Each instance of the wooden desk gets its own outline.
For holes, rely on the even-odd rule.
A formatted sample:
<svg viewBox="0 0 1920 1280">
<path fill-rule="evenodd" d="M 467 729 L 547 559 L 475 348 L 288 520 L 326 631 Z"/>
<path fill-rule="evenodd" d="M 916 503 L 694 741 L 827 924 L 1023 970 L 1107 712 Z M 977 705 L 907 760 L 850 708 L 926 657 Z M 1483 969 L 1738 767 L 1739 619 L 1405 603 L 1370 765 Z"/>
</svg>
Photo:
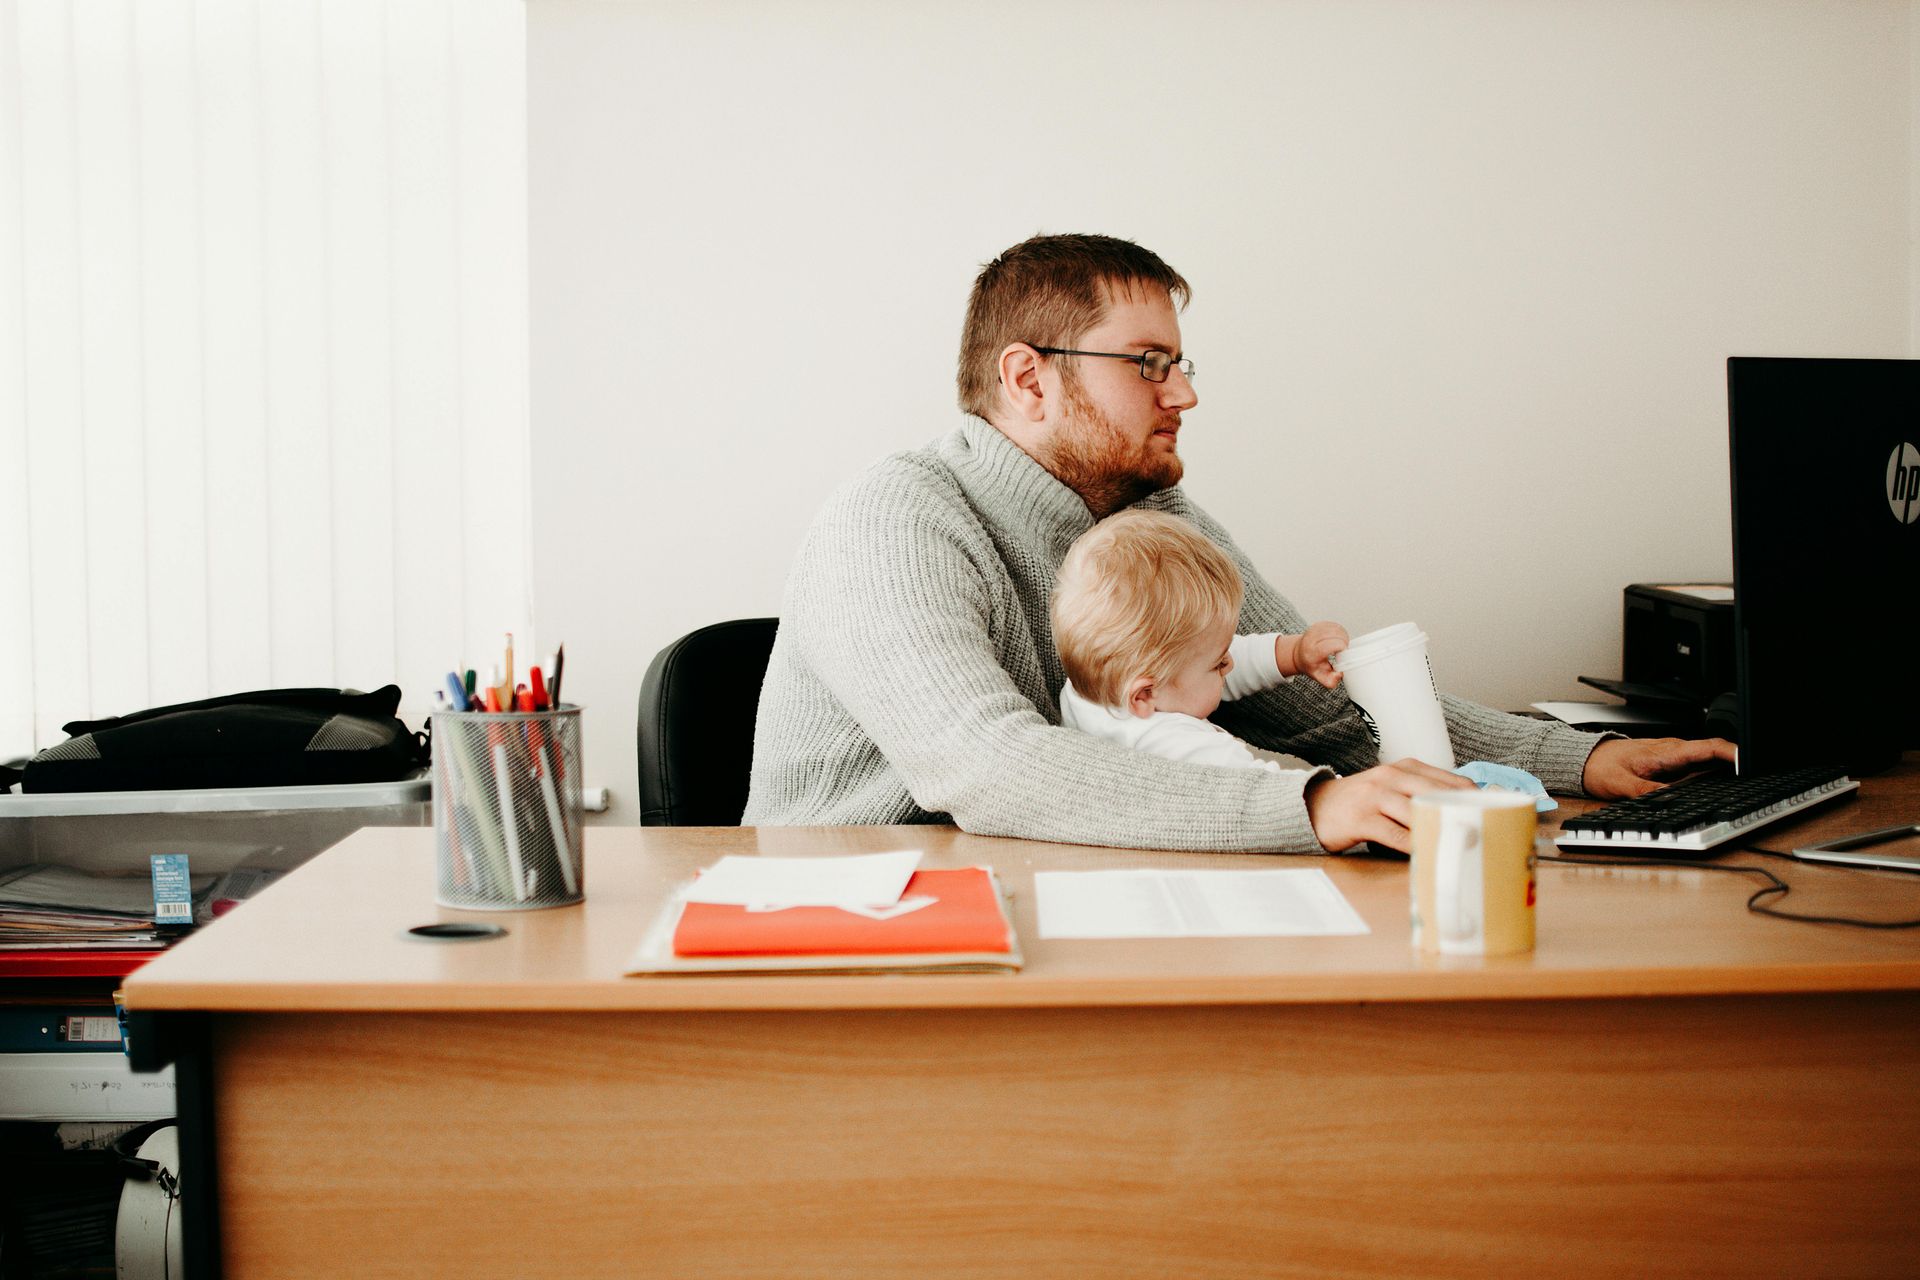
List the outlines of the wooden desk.
<svg viewBox="0 0 1920 1280">
<path fill-rule="evenodd" d="M 1747 913 L 1748 878 L 1698 872 L 1540 867 L 1539 950 L 1521 958 L 1424 960 L 1409 948 L 1404 863 L 1318 859 L 1372 928 L 1368 937 L 1052 943 L 1037 937 L 1033 871 L 1161 865 L 1270 866 L 1263 858 L 1152 854 L 970 837 L 948 828 L 596 830 L 589 832 L 587 903 L 567 909 L 495 916 L 509 937 L 463 945 L 406 940 L 408 925 L 472 915 L 433 907 L 430 832 L 365 830 L 130 978 L 124 991 L 149 1055 L 181 1052 L 184 1117 L 217 1162 L 218 1253 L 228 1276 L 669 1276 L 1914 1275 L 1920 1267 L 1911 1194 L 1920 1183 L 1920 936 L 1776 922 Z M 623 978 L 620 968 L 667 889 L 722 853 L 824 854 L 920 846 L 930 866 L 992 864 L 1010 886 L 1029 968 L 1017 976 Z M 1798 909 L 1920 916 L 1920 877 L 1774 864 Z M 1850 800 L 1765 835 L 1778 847 L 1915 818 L 1920 766 L 1912 760 Z M 204 1245 L 217 1207 L 204 1198 L 191 1211 Z M 189 1189 L 215 1172 L 188 1165 Z"/>
</svg>

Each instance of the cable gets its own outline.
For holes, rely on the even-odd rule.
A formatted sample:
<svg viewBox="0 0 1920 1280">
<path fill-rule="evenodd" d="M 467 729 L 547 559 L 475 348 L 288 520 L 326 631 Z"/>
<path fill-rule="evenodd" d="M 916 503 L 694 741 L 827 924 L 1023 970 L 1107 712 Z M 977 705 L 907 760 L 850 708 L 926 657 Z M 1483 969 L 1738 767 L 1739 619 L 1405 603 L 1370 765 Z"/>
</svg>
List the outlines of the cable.
<svg viewBox="0 0 1920 1280">
<path fill-rule="evenodd" d="M 1620 867 L 1660 867 L 1741 874 L 1760 875 L 1770 882 L 1753 893 L 1745 903 L 1750 912 L 1785 920 L 1887 930 L 1920 928 L 1920 919 L 1880 921 L 1846 917 L 1800 914 L 1778 910 L 1776 904 L 1762 904 L 1762 899 L 1777 894 L 1782 901 L 1792 888 L 1767 868 L 1734 864 L 1720 865 L 1699 862 L 1662 859 L 1594 859 L 1553 855 L 1538 855 L 1538 861 L 1575 866 Z M 1764 849 L 1752 849 L 1744 851 L 1800 862 L 1790 854 Z"/>
</svg>

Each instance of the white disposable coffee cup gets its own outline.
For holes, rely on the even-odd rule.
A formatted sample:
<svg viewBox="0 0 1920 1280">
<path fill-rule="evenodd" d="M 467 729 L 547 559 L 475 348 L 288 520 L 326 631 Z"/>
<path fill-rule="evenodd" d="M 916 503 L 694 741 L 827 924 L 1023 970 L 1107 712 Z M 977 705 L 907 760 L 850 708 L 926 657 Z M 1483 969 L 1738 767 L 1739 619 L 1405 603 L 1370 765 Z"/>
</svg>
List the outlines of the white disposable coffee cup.
<svg viewBox="0 0 1920 1280">
<path fill-rule="evenodd" d="M 1453 769 L 1455 760 L 1428 658 L 1428 637 L 1415 623 L 1407 622 L 1362 635 L 1330 659 L 1341 676 L 1350 698 L 1359 706 L 1374 737 L 1383 763 L 1412 757 L 1443 769 Z"/>
</svg>

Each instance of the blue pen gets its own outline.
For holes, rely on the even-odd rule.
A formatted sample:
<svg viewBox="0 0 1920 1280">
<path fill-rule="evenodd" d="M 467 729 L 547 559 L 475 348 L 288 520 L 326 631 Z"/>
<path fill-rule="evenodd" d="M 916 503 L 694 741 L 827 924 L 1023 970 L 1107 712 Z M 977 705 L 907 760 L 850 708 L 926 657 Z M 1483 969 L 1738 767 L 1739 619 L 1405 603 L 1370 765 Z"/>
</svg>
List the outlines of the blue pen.
<svg viewBox="0 0 1920 1280">
<path fill-rule="evenodd" d="M 462 678 L 456 673 L 450 672 L 446 678 L 452 708 L 457 711 L 464 712 L 470 710 L 470 705 Z"/>
</svg>

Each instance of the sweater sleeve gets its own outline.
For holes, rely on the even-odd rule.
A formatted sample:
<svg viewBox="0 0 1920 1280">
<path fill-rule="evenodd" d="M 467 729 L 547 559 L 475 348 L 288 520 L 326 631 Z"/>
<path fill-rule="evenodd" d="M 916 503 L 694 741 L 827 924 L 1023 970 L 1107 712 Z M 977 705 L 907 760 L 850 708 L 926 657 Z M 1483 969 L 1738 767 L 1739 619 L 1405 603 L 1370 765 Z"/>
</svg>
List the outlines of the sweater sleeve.
<svg viewBox="0 0 1920 1280">
<path fill-rule="evenodd" d="M 996 632 L 1027 624 L 999 566 L 975 561 L 960 513 L 865 490 L 845 495 L 822 514 L 800 551 L 781 620 L 804 662 L 900 775 L 917 805 L 931 813 L 945 813 L 968 832 L 1092 844 L 1183 850 L 1320 852 L 1300 796 L 1312 774 L 1209 767 L 1162 760 L 1051 724 L 1005 670 Z"/>
<path fill-rule="evenodd" d="M 1249 743 L 1330 765 L 1345 774 L 1380 764 L 1375 743 L 1355 705 L 1341 687 L 1329 690 L 1312 680 L 1294 680 L 1222 706 L 1213 719 Z M 1486 760 L 1523 769 L 1540 778 L 1549 792 L 1583 796 L 1582 777 L 1586 759 L 1604 737 L 1575 730 L 1563 724 L 1508 714 L 1464 699 L 1442 694 L 1442 708 L 1457 761 Z M 1219 524 L 1188 502 L 1183 512 L 1228 553 L 1244 576 L 1245 592 L 1238 631 L 1296 633 L 1305 630 L 1307 619 L 1256 570 Z"/>
</svg>

